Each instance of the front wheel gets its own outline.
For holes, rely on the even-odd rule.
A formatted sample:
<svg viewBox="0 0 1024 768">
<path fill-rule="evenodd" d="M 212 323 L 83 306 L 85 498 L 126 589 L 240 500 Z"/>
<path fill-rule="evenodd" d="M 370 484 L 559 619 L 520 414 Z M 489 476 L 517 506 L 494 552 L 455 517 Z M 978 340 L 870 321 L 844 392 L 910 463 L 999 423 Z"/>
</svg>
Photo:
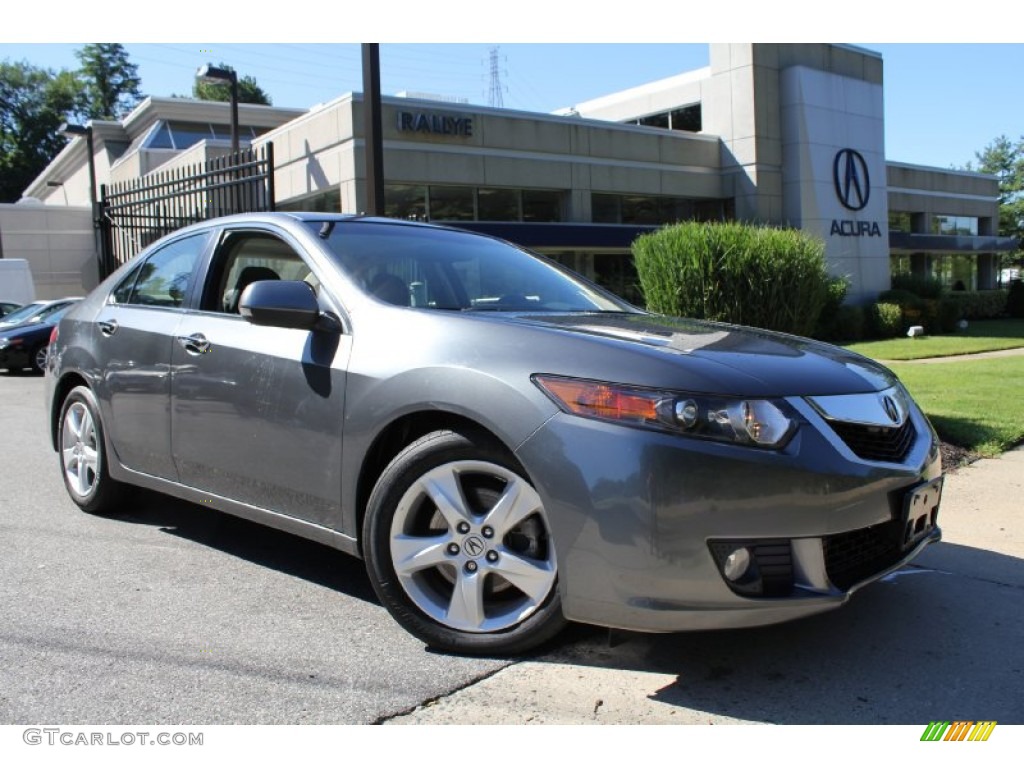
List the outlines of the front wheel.
<svg viewBox="0 0 1024 768">
<path fill-rule="evenodd" d="M 36 347 L 33 351 L 31 357 L 31 365 L 33 372 L 40 374 L 44 374 L 46 365 L 48 352 L 48 345 L 43 344 Z"/>
<path fill-rule="evenodd" d="M 83 510 L 92 513 L 103 513 L 112 511 L 123 498 L 125 486 L 110 477 L 108 472 L 103 429 L 98 405 L 92 392 L 86 386 L 77 386 L 67 395 L 61 408 L 59 434 L 59 452 L 61 473 L 67 490 L 73 501 Z"/>
<path fill-rule="evenodd" d="M 549 523 L 541 499 L 513 457 L 486 436 L 442 431 L 429 434 L 404 449 L 384 471 L 370 498 L 363 531 L 364 551 L 371 579 L 379 598 L 399 623 L 430 646 L 442 650 L 468 654 L 512 654 L 524 652 L 553 637 L 565 624 L 558 597 L 556 556 Z"/>
</svg>

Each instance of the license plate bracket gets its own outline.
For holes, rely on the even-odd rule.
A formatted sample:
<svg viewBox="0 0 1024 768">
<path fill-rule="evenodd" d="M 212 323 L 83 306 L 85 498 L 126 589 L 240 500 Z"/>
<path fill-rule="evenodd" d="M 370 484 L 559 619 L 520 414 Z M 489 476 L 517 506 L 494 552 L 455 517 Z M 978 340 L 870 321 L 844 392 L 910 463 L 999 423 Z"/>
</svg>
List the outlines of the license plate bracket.
<svg viewBox="0 0 1024 768">
<path fill-rule="evenodd" d="M 902 547 L 905 551 L 915 546 L 936 528 L 938 511 L 942 493 L 943 477 L 922 483 L 908 490 L 904 495 L 902 518 Z"/>
</svg>

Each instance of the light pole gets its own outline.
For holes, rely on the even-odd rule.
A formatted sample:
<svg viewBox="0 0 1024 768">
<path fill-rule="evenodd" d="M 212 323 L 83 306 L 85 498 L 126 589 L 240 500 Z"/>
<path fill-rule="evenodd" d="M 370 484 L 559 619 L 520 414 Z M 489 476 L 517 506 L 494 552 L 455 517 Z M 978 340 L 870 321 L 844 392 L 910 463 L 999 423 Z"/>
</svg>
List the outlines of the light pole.
<svg viewBox="0 0 1024 768">
<path fill-rule="evenodd" d="M 98 210 L 96 188 L 96 174 L 94 154 L 94 148 L 93 125 L 86 126 L 70 123 L 63 123 L 59 129 L 62 134 L 70 139 L 84 136 L 86 140 L 87 157 L 88 161 L 90 206 L 94 235 L 94 245 L 97 254 L 99 277 L 101 281 L 109 274 L 108 265 L 104 254 L 99 246 L 100 219 Z"/>
<path fill-rule="evenodd" d="M 364 141 L 366 164 L 366 213 L 372 216 L 383 216 L 385 211 L 385 199 L 383 181 L 383 151 L 379 49 L 379 44 L 362 44 L 363 103 L 364 121 Z"/>
<path fill-rule="evenodd" d="M 208 63 L 197 70 L 196 76 L 202 82 L 212 84 L 228 84 L 230 91 L 231 117 L 231 152 L 236 155 L 239 151 L 239 129 L 238 106 L 239 97 L 237 73 L 232 69 L 216 67 Z"/>
</svg>

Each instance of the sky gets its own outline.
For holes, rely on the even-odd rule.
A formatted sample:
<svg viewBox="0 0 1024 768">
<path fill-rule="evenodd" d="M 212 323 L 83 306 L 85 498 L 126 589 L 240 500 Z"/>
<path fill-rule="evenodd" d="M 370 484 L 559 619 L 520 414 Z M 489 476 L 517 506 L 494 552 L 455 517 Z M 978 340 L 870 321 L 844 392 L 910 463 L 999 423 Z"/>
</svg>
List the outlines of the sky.
<svg viewBox="0 0 1024 768">
<path fill-rule="evenodd" d="M 123 41 L 141 76 L 143 93 L 160 96 L 190 95 L 195 70 L 205 62 L 230 64 L 242 75 L 252 75 L 277 106 L 306 109 L 361 87 L 359 33 L 381 41 L 382 93 L 414 91 L 467 99 L 474 104 L 488 104 L 491 82 L 491 51 L 496 48 L 503 107 L 544 113 L 709 64 L 707 43 L 687 40 L 702 31 L 728 34 L 734 40 L 822 41 L 834 39 L 837 29 L 820 17 L 821 4 L 791 0 L 771 4 L 779 11 L 762 23 L 751 4 L 751 17 L 733 19 L 724 31 L 721 17 L 703 26 L 691 11 L 681 12 L 679 3 L 645 0 L 645 19 L 665 18 L 673 24 L 636 27 L 636 15 L 603 19 L 602 25 L 588 27 L 556 5 L 518 0 L 515 15 L 479 15 L 479 4 L 459 15 L 459 0 L 446 0 L 447 15 L 439 16 L 428 3 L 388 0 L 388 15 L 372 11 L 353 17 L 343 4 L 304 0 L 300 18 L 273 16 L 256 11 L 218 18 L 212 4 L 204 4 L 201 25 L 186 13 L 143 26 L 79 23 L 75 4 L 67 3 L 68 17 L 56 11 L 52 25 L 34 25 L 32 8 L 13 12 L 27 14 L 26 34 L 12 36 L 18 21 L 0 28 L 0 60 L 22 60 L 53 69 L 78 67 L 73 51 L 89 40 Z M 942 167 L 961 167 L 1000 134 L 1016 139 L 1024 133 L 1024 101 L 1018 83 L 1024 68 L 1024 45 L 979 40 L 938 44 L 928 39 L 956 40 L 946 20 L 936 31 L 922 25 L 919 12 L 904 20 L 884 3 L 868 0 L 857 5 L 870 18 L 873 3 L 894 28 L 915 29 L 919 39 L 912 42 L 857 42 L 853 44 L 882 53 L 885 73 L 886 154 L 889 160 Z M 888 26 L 845 22 L 838 31 L 866 38 L 893 30 Z M 793 26 L 796 10 L 814 8 L 816 22 Z M 287 42 L 247 42 L 258 29 Z M 560 31 L 561 42 L 529 40 Z M 192 0 L 181 0 L 172 7 L 185 8 Z M 214 41 L 196 39 L 205 33 L 214 35 Z M 984 18 L 980 4 L 974 21 Z M 499 42 L 476 42 L 489 37 Z"/>
</svg>

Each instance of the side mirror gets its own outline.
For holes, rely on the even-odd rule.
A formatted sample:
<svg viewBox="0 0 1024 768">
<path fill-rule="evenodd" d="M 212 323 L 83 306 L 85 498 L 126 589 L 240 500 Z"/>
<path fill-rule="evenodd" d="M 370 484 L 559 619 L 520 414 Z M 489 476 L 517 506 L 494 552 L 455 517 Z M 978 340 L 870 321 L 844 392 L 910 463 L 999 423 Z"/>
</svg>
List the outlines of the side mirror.
<svg viewBox="0 0 1024 768">
<path fill-rule="evenodd" d="M 245 288 L 239 300 L 239 313 L 254 325 L 311 330 L 317 325 L 321 315 L 321 311 L 315 294 L 311 286 L 303 281 L 270 280 L 254 282 Z"/>
</svg>

